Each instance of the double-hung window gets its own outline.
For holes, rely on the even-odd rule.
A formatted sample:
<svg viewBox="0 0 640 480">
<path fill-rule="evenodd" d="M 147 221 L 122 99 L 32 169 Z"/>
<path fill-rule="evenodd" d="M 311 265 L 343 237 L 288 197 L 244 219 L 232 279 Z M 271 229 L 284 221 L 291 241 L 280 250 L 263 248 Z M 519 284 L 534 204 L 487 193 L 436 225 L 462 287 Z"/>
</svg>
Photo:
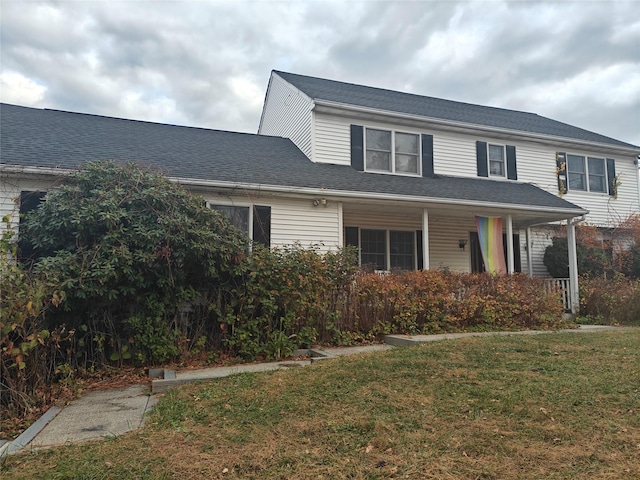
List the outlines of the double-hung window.
<svg viewBox="0 0 640 480">
<path fill-rule="evenodd" d="M 270 246 L 271 207 L 254 205 L 253 207 L 245 206 L 209 204 L 209 207 L 224 214 L 231 224 L 246 235 L 255 242 L 260 243 L 268 247 Z"/>
<path fill-rule="evenodd" d="M 567 163 L 566 167 L 567 171 L 568 190 L 607 193 L 607 180 L 606 163 L 604 158 L 589 157 L 567 154 Z"/>
<path fill-rule="evenodd" d="M 360 246 L 360 265 L 373 265 L 376 270 L 412 270 L 416 268 L 416 240 L 414 231 L 396 231 L 372 229 L 360 229 L 359 248 Z"/>
<path fill-rule="evenodd" d="M 420 139 L 419 135 L 415 134 L 368 128 L 367 127 L 365 138 L 365 147 L 366 151 L 365 162 L 366 171 L 375 171 L 395 173 L 420 175 L 420 164 L 419 160 L 420 156 Z"/>
<path fill-rule="evenodd" d="M 487 144 L 488 152 L 489 172 L 490 176 L 497 176 L 504 177 L 506 169 L 505 168 L 505 148 L 503 145 Z"/>
<path fill-rule="evenodd" d="M 387 253 L 386 230 L 374 230 L 362 229 L 360 241 L 361 249 L 361 265 L 374 265 L 376 270 L 387 270 Z"/>
<path fill-rule="evenodd" d="M 482 177 L 500 177 L 512 180 L 518 180 L 516 154 L 516 146 L 512 145 L 493 144 L 483 141 L 476 141 L 477 176 Z"/>
</svg>

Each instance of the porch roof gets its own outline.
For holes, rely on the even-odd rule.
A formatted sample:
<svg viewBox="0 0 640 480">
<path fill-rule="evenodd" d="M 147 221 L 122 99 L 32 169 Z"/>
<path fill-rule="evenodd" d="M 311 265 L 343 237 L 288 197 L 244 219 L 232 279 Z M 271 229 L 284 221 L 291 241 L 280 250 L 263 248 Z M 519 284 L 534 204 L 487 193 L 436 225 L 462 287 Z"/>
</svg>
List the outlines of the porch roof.
<svg viewBox="0 0 640 480">
<path fill-rule="evenodd" d="M 284 192 L 414 201 L 426 203 L 480 205 L 525 210 L 556 211 L 558 219 L 586 214 L 585 210 L 531 184 L 476 178 L 441 176 L 429 178 L 357 172 L 351 166 L 313 163 L 288 139 L 283 138 L 171 125 L 0 104 L 0 169 L 7 171 L 64 174 L 90 161 L 107 160 L 123 161 L 155 166 L 168 176 L 185 183 L 207 186 L 252 188 Z"/>
</svg>

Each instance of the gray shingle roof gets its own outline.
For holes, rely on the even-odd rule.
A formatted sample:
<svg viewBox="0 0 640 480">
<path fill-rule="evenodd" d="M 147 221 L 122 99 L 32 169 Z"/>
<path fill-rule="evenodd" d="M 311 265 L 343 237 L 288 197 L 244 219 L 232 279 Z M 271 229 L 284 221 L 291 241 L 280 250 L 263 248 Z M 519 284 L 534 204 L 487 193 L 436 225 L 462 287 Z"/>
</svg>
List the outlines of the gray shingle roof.
<svg viewBox="0 0 640 480">
<path fill-rule="evenodd" d="M 630 144 L 532 113 L 471 104 L 365 86 L 277 71 L 275 73 L 314 100 L 322 100 L 404 114 L 408 114 L 481 126 L 492 127 L 524 132 L 625 147 L 640 148 Z"/>
<path fill-rule="evenodd" d="M 74 169 L 86 162 L 102 160 L 130 161 L 155 166 L 171 177 L 200 180 L 213 180 L 275 187 L 320 188 L 334 191 L 388 194 L 400 199 L 404 196 L 425 197 L 446 200 L 459 200 L 574 210 L 580 215 L 582 209 L 532 185 L 484 179 L 451 177 L 423 178 L 357 172 L 349 166 L 312 163 L 289 139 L 282 138 L 171 125 L 52 110 L 43 110 L 0 103 L 0 166 L 35 167 Z"/>
</svg>

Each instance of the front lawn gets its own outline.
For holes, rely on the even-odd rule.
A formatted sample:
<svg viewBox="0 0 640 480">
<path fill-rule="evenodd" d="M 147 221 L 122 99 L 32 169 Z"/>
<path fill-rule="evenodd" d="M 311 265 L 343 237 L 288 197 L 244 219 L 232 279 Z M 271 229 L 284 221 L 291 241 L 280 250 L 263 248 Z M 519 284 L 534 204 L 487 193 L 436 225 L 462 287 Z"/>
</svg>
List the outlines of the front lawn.
<svg viewBox="0 0 640 480">
<path fill-rule="evenodd" d="M 163 397 L 142 431 L 91 444 L 64 447 L 2 459 L 2 478 L 50 478 L 117 479 L 123 478 L 328 479 L 381 479 L 385 478 L 438 479 L 583 479 L 640 478 L 640 328 L 615 332 L 580 334 L 547 334 L 531 336 L 501 336 L 451 340 L 414 347 L 321 362 L 308 367 L 262 374 L 248 374 L 185 386 Z"/>
</svg>

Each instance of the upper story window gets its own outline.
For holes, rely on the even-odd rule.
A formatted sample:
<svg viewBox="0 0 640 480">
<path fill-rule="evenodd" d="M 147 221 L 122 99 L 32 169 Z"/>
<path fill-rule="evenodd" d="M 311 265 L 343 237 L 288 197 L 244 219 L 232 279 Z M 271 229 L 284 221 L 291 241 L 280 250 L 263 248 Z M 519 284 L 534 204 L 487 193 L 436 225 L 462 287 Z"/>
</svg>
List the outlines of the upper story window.
<svg viewBox="0 0 640 480">
<path fill-rule="evenodd" d="M 365 138 L 365 148 L 366 152 L 365 161 L 365 166 L 367 171 L 382 171 L 386 172 L 419 175 L 420 141 L 419 135 L 407 133 L 367 128 Z"/>
<path fill-rule="evenodd" d="M 568 154 L 566 155 L 567 162 L 566 166 L 567 172 L 568 190 L 587 191 L 594 192 L 607 193 L 607 180 L 606 163 L 604 158 L 590 157 Z"/>
<path fill-rule="evenodd" d="M 512 145 L 507 145 L 493 144 L 482 141 L 476 141 L 476 151 L 477 171 L 478 177 L 502 177 L 511 180 L 518 180 L 517 174 L 516 147 Z"/>
<path fill-rule="evenodd" d="M 490 176 L 497 176 L 504 177 L 506 169 L 505 168 L 505 147 L 502 145 L 488 144 L 488 150 L 489 172 Z"/>
<path fill-rule="evenodd" d="M 556 172 L 558 183 L 558 189 L 561 195 L 568 191 L 579 191 L 601 193 L 610 195 L 617 199 L 617 187 L 618 185 L 615 166 L 615 159 L 611 158 L 572 154 L 564 152 L 556 152 Z"/>
</svg>

